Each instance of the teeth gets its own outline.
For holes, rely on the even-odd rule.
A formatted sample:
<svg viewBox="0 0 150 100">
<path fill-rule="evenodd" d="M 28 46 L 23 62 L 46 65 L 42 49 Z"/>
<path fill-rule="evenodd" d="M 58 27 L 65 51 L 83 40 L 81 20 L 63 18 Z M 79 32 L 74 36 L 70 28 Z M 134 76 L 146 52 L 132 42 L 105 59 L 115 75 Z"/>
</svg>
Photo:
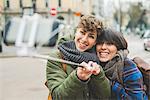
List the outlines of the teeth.
<svg viewBox="0 0 150 100">
<path fill-rule="evenodd" d="M 101 51 L 100 55 L 103 56 L 107 56 L 109 54 L 105 52 L 102 53 Z"/>
<path fill-rule="evenodd" d="M 85 48 L 87 46 L 84 44 L 80 44 L 81 47 Z"/>
<path fill-rule="evenodd" d="M 86 44 L 82 43 L 79 45 L 86 46 Z"/>
<path fill-rule="evenodd" d="M 102 54 L 107 54 L 109 53 L 103 52 L 99 53 Z"/>
</svg>

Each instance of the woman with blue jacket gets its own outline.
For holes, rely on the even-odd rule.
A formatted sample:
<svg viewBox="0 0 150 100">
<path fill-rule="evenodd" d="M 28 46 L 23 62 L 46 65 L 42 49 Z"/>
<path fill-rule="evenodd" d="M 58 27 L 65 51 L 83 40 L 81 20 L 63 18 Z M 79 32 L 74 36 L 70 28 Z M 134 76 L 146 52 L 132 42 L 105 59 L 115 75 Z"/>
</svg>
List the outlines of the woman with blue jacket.
<svg viewBox="0 0 150 100">
<path fill-rule="evenodd" d="M 106 75 L 111 82 L 112 90 L 112 100 L 148 100 L 148 99 L 145 92 L 143 82 L 143 78 L 141 73 L 134 62 L 130 59 L 127 56 L 128 53 L 124 51 L 126 51 L 128 46 L 126 41 L 122 34 L 122 33 L 114 31 L 114 30 L 107 28 L 105 28 L 100 36 L 98 36 L 96 50 L 97 48 L 97 54 L 99 58 L 100 62 L 100 64 L 105 72 Z"/>
</svg>

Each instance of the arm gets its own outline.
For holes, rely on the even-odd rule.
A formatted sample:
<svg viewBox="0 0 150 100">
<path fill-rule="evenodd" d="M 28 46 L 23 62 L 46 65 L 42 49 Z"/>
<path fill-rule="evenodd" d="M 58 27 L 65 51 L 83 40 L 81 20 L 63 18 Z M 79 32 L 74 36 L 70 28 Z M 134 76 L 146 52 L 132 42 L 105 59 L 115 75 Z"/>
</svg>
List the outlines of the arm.
<svg viewBox="0 0 150 100">
<path fill-rule="evenodd" d="M 46 73 L 47 77 L 48 87 L 51 92 L 54 99 L 67 98 L 68 98 L 69 95 L 70 97 L 75 95 L 79 92 L 83 90 L 86 85 L 84 85 L 88 83 L 84 82 L 83 82 L 78 79 L 76 74 L 76 70 L 72 71 L 70 75 L 68 75 L 63 71 L 61 63 L 56 62 L 52 61 L 49 61 L 48 59 Z M 56 57 L 56 53 L 54 56 L 54 54 L 50 55 Z"/>
<path fill-rule="evenodd" d="M 97 100 L 98 99 L 107 99 L 109 98 L 111 93 L 110 92 L 110 86 L 109 81 L 105 76 L 104 72 L 101 66 L 96 63 L 92 61 L 87 62 L 89 63 L 82 62 L 81 65 L 86 67 L 81 68 L 83 67 L 78 67 L 77 70 L 77 75 L 79 79 L 83 81 L 85 80 L 89 80 L 88 86 L 90 95 L 90 97 Z"/>
<path fill-rule="evenodd" d="M 92 91 L 93 89 L 93 92 L 94 92 L 96 96 L 100 98 L 102 97 L 105 98 L 109 98 L 111 94 L 110 82 L 109 81 L 105 75 L 105 74 L 101 66 L 100 65 L 100 70 L 101 70 L 99 74 L 97 75 L 92 75 L 90 83 L 91 85 L 90 89 L 91 88 Z M 98 91 L 96 92 L 95 93 L 94 91 Z"/>
<path fill-rule="evenodd" d="M 113 85 L 112 86 L 112 91 L 117 94 L 117 97 L 121 99 L 129 99 L 144 100 L 142 99 L 146 98 L 143 85 L 143 80 L 142 75 L 141 73 L 133 62 L 129 62 L 128 60 L 127 64 L 128 62 L 128 66 L 125 66 L 123 72 L 123 85 L 115 81 Z"/>
</svg>

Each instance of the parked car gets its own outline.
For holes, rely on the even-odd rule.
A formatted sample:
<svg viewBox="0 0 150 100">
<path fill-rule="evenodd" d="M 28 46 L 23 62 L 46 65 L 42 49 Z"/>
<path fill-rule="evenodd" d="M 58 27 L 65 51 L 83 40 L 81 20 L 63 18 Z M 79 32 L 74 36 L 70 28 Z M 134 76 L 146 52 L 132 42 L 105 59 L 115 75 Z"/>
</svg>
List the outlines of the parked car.
<svg viewBox="0 0 150 100">
<path fill-rule="evenodd" d="M 143 37 L 144 43 L 144 49 L 147 50 L 145 51 L 150 50 L 150 30 L 147 30 L 144 35 Z"/>
</svg>

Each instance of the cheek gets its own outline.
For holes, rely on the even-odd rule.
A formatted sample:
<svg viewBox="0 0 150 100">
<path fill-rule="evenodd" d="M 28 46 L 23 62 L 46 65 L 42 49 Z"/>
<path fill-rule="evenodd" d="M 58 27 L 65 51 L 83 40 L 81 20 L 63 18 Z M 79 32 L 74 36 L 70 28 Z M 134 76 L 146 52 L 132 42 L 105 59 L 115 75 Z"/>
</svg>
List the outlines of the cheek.
<svg viewBox="0 0 150 100">
<path fill-rule="evenodd" d="M 101 45 L 96 45 L 96 51 L 99 52 L 101 48 Z"/>
<path fill-rule="evenodd" d="M 115 55 L 117 52 L 118 51 L 116 46 L 113 46 L 112 49 L 112 53 Z"/>
<path fill-rule="evenodd" d="M 89 44 L 92 46 L 94 46 L 96 44 L 96 40 L 92 40 L 88 42 L 90 43 Z"/>
<path fill-rule="evenodd" d="M 76 33 L 75 36 L 74 40 L 77 41 L 81 38 L 80 34 L 78 33 Z"/>
<path fill-rule="evenodd" d="M 101 46 L 97 45 L 96 48 L 97 55 L 99 59 L 101 58 L 99 54 Z"/>
<path fill-rule="evenodd" d="M 111 59 L 115 56 L 117 52 L 117 48 L 116 47 L 114 48 L 110 51 L 110 59 Z"/>
<path fill-rule="evenodd" d="M 95 46 L 95 42 L 90 42 L 92 43 L 89 43 L 87 48 L 90 49 Z"/>
<path fill-rule="evenodd" d="M 79 36 L 79 33 L 75 33 L 75 38 L 76 40 Z"/>
</svg>

